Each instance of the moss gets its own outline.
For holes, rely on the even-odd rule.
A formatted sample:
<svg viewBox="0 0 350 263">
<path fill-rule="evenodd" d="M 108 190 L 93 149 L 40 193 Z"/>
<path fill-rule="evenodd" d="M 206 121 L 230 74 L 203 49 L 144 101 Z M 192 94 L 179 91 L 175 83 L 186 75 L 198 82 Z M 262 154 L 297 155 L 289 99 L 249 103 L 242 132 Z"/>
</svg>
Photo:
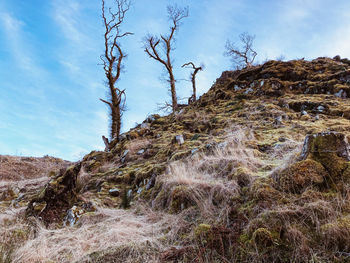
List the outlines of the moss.
<svg viewBox="0 0 350 263">
<path fill-rule="evenodd" d="M 259 228 L 255 230 L 252 236 L 252 240 L 256 246 L 260 249 L 264 249 L 272 246 L 274 242 L 274 239 L 271 232 L 268 229 L 264 228 Z"/>
<path fill-rule="evenodd" d="M 203 238 L 202 237 L 207 235 L 211 229 L 211 225 L 205 224 L 201 224 L 197 226 L 194 231 L 195 237 L 201 239 L 199 238 Z"/>
<path fill-rule="evenodd" d="M 182 185 L 178 186 L 177 186 L 171 190 L 170 205 L 169 204 L 170 212 L 173 213 L 178 213 L 183 210 L 193 205 L 194 205 L 194 203 L 189 197 L 190 190 L 189 186 Z"/>
<path fill-rule="evenodd" d="M 313 185 L 321 185 L 328 174 L 324 167 L 320 163 L 310 159 L 306 159 L 308 160 L 301 161 L 293 164 L 289 167 L 274 177 L 277 182 L 277 187 L 286 192 L 299 193 L 303 192 L 307 188 Z"/>
</svg>

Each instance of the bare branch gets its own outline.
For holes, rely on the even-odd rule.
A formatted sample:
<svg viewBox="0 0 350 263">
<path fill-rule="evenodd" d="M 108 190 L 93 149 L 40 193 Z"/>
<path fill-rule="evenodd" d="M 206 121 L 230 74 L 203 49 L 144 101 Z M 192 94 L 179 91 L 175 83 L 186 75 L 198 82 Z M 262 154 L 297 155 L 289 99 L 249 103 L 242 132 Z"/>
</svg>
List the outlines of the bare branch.
<svg viewBox="0 0 350 263">
<path fill-rule="evenodd" d="M 130 32 L 122 32 L 121 27 L 124 21 L 126 13 L 130 10 L 130 0 L 115 0 L 115 8 L 109 8 L 106 12 L 105 4 L 105 0 L 102 0 L 102 17 L 105 30 L 104 37 L 104 53 L 101 58 L 107 81 L 107 85 L 109 89 L 109 95 L 110 97 L 108 101 L 101 99 L 100 100 L 110 106 L 111 114 L 111 131 L 110 133 L 111 139 L 116 138 L 118 141 L 121 127 L 121 117 L 124 110 L 126 101 L 125 90 L 120 89 L 115 86 L 120 77 L 123 67 L 123 59 L 127 56 L 121 47 L 120 40 L 125 37 L 134 34 Z"/>
<path fill-rule="evenodd" d="M 241 68 L 245 66 L 247 67 L 251 67 L 257 55 L 257 52 L 252 49 L 253 43 L 255 36 L 249 35 L 249 34 L 245 32 L 239 35 L 239 37 L 242 44 L 242 48 L 241 49 L 239 48 L 233 43 L 229 40 L 226 43 L 225 47 L 226 51 L 225 54 L 226 56 L 230 56 L 234 64 L 239 68 Z"/>
<path fill-rule="evenodd" d="M 168 6 L 167 9 L 169 19 L 172 23 L 170 27 L 170 31 L 169 35 L 160 35 L 160 37 L 156 37 L 151 35 L 147 35 L 143 40 L 144 44 L 144 50 L 149 57 L 162 64 L 166 70 L 168 74 L 168 81 L 170 84 L 170 88 L 172 100 L 172 108 L 174 113 L 178 107 L 177 102 L 176 90 L 175 85 L 176 81 L 173 72 L 173 68 L 171 56 L 171 52 L 174 48 L 174 36 L 179 26 L 182 19 L 188 16 L 188 7 L 180 8 L 176 6 Z M 161 48 L 159 48 L 159 44 L 161 44 Z"/>
<path fill-rule="evenodd" d="M 193 92 L 191 97 L 188 100 L 188 104 L 190 104 L 196 101 L 196 83 L 195 79 L 198 72 L 203 70 L 204 66 L 205 65 L 202 65 L 198 67 L 197 68 L 193 62 L 189 62 L 184 64 L 183 63 L 182 67 L 193 67 L 191 68 L 195 70 L 191 73 L 191 79 Z"/>
</svg>

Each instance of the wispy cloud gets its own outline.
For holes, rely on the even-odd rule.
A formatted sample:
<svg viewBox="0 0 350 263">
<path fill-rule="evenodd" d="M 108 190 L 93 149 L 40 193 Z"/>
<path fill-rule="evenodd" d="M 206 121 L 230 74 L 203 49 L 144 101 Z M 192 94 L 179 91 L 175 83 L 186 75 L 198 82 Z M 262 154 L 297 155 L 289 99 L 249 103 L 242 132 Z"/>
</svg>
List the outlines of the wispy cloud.
<svg viewBox="0 0 350 263">
<path fill-rule="evenodd" d="M 43 70 L 39 67 L 38 67 L 34 57 L 32 53 L 32 48 L 28 42 L 24 37 L 25 33 L 23 29 L 26 26 L 24 22 L 18 19 L 9 13 L 8 12 L 0 13 L 0 19 L 3 29 L 4 30 L 8 40 L 10 51 L 15 59 L 18 66 L 24 71 L 31 74 L 38 78 L 42 78 L 44 74 Z"/>
</svg>

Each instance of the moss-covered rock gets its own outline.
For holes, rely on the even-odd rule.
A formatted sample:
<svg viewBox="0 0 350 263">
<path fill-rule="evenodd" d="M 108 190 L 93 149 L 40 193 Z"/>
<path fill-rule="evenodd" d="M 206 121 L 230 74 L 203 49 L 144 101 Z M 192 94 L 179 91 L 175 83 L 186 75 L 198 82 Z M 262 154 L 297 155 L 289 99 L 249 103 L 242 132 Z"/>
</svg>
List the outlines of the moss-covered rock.
<svg viewBox="0 0 350 263">
<path fill-rule="evenodd" d="M 310 159 L 305 159 L 307 160 L 300 161 L 293 164 L 282 171 L 277 173 L 274 177 L 276 181 L 277 187 L 283 191 L 294 193 L 301 193 L 307 188 L 314 185 L 321 185 L 328 174 L 324 167 L 318 162 Z"/>
<path fill-rule="evenodd" d="M 81 167 L 81 163 L 76 164 L 71 166 L 66 169 L 67 170 L 62 169 L 58 175 L 50 180 L 47 184 L 44 189 L 40 190 L 36 197 L 31 200 L 26 210 L 26 216 L 32 216 L 41 217 L 46 224 L 55 223 L 61 223 L 65 213 L 72 205 L 76 200 L 77 196 L 76 193 L 76 189 L 77 177 Z M 35 204 L 44 204 L 38 206 Z"/>
</svg>

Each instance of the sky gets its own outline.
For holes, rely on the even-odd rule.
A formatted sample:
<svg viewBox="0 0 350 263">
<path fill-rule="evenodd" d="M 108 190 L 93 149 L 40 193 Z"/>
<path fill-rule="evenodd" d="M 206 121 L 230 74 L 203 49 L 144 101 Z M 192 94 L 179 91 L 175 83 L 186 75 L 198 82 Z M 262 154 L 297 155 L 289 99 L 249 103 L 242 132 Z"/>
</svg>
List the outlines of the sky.
<svg viewBox="0 0 350 263">
<path fill-rule="evenodd" d="M 99 56 L 103 53 L 103 26 L 101 16 L 101 0 L 0 0 L 0 154 L 28 156 L 39 156 L 50 155 L 73 161 L 78 160 L 91 151 L 104 149 L 102 135 L 108 136 L 108 109 L 98 98 L 106 98 L 105 77 Z M 142 40 L 146 34 L 167 34 L 169 27 L 166 10 L 166 5 L 189 6 L 189 17 L 184 19 L 177 34 L 173 57 L 179 98 L 190 97 L 191 85 L 187 80 L 191 71 L 180 66 L 189 61 L 205 65 L 205 70 L 197 75 L 198 94 L 206 92 L 223 71 L 233 69 L 231 61 L 223 55 L 227 39 L 238 43 L 238 35 L 244 31 L 255 36 L 254 47 L 258 54 L 257 62 L 283 57 L 287 60 L 300 58 L 311 59 L 323 56 L 332 56 L 350 57 L 350 1 L 345 0 L 158 0 L 133 0 L 122 27 L 135 34 L 121 40 L 122 49 L 128 54 L 118 86 L 127 92 L 127 110 L 123 116 L 123 133 L 143 121 L 147 115 L 157 113 L 158 104 L 170 99 L 167 84 L 164 80 L 164 71 L 160 64 L 148 57 L 143 50 Z M 113 0 L 106 0 L 108 6 L 113 7 Z"/>
</svg>

